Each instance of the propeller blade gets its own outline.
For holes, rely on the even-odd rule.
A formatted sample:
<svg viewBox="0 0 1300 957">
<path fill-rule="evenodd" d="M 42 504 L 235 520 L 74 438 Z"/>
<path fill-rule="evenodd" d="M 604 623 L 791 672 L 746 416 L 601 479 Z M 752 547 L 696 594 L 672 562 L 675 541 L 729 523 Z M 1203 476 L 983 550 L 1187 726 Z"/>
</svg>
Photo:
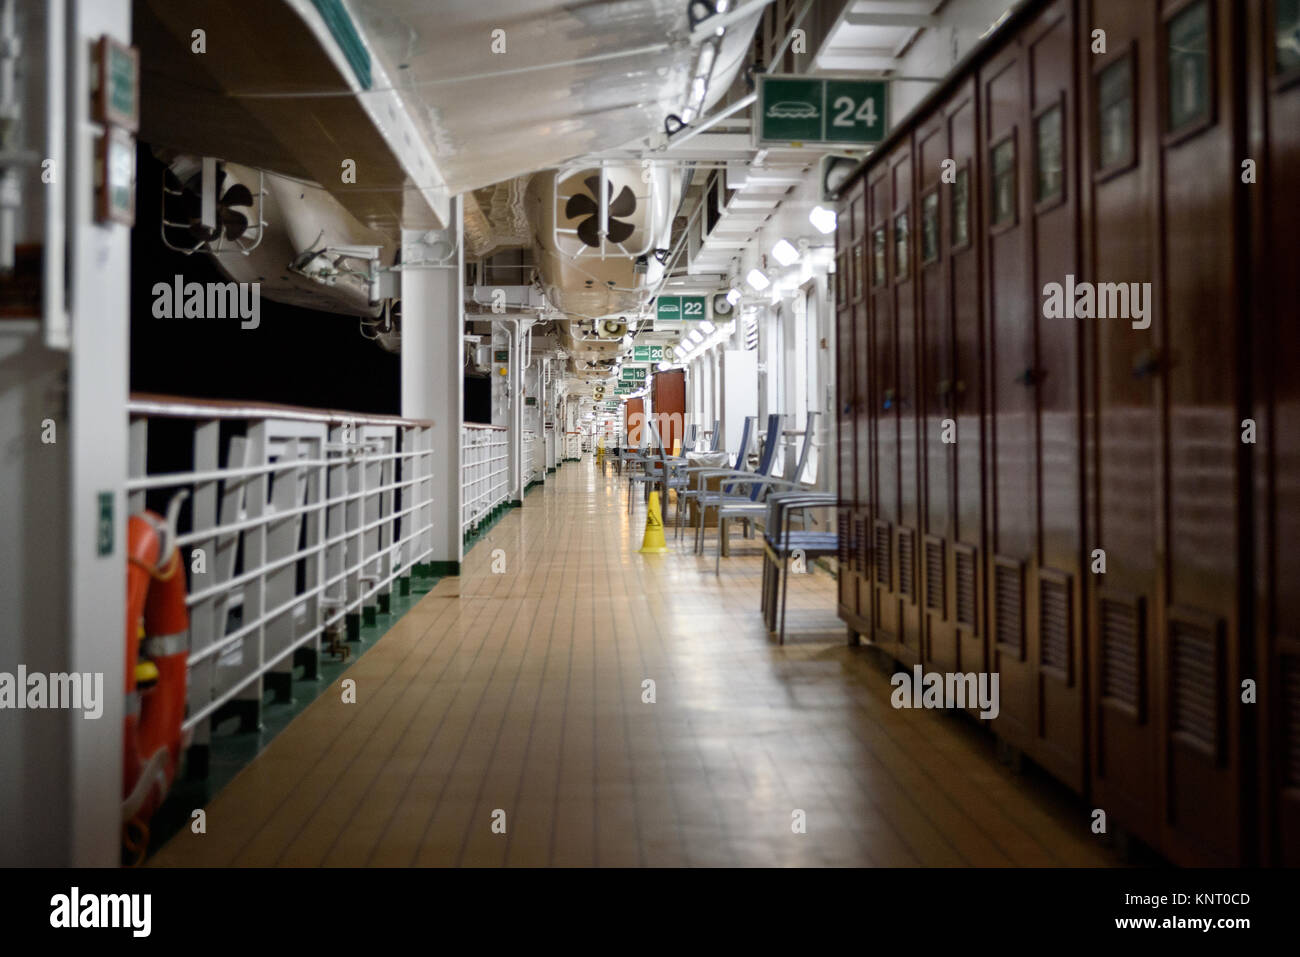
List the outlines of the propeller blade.
<svg viewBox="0 0 1300 957">
<path fill-rule="evenodd" d="M 233 241 L 241 237 L 248 228 L 248 219 L 242 214 L 230 209 L 223 208 L 220 213 L 220 221 L 225 238 Z"/>
<path fill-rule="evenodd" d="M 573 219 L 586 215 L 598 213 L 598 206 L 592 198 L 584 194 L 577 194 L 568 199 L 564 210 L 566 218 Z"/>
<path fill-rule="evenodd" d="M 591 247 L 599 247 L 600 242 L 596 217 L 592 216 L 582 221 L 579 225 L 577 231 L 578 236 L 582 242 Z"/>
<path fill-rule="evenodd" d="M 588 177 L 583 180 L 584 184 L 593 198 L 595 198 L 596 194 L 599 190 L 600 179 L 598 175 Z M 612 184 L 607 184 L 610 190 L 612 191 Z"/>
<path fill-rule="evenodd" d="M 221 199 L 220 205 L 224 207 L 243 206 L 252 206 L 253 200 L 251 192 L 247 186 L 237 183 L 228 190 Z"/>
<path fill-rule="evenodd" d="M 629 186 L 624 186 L 616 198 L 609 204 L 609 213 L 611 217 L 618 216 L 629 216 L 635 211 L 637 203 L 635 195 Z M 612 183 L 610 188 L 612 193 Z"/>
<path fill-rule="evenodd" d="M 634 225 L 624 221 L 611 219 L 609 225 L 608 238 L 611 242 L 620 243 L 624 241 L 632 235 L 635 229 Z"/>
</svg>

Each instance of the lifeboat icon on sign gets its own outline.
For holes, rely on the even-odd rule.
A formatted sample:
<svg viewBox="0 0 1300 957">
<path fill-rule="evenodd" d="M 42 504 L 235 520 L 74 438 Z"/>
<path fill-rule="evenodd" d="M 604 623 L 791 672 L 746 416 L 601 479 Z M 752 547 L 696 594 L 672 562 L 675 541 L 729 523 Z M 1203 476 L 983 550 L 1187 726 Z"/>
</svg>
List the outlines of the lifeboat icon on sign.
<svg viewBox="0 0 1300 957">
<path fill-rule="evenodd" d="M 766 112 L 767 118 L 790 119 L 809 119 L 819 117 L 819 112 L 817 106 L 811 103 L 795 101 L 783 101 L 771 105 Z"/>
</svg>

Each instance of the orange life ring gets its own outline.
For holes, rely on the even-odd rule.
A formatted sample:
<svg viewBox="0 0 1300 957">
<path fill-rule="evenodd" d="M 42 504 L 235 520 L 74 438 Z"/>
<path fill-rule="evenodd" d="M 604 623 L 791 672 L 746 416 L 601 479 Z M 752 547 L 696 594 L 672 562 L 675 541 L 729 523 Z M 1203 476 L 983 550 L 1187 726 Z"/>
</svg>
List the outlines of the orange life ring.
<svg viewBox="0 0 1300 957">
<path fill-rule="evenodd" d="M 125 668 L 126 711 L 124 733 L 124 763 L 122 821 L 147 834 L 147 822 L 163 801 L 176 776 L 182 745 L 182 727 L 186 706 L 189 617 L 186 602 L 186 580 L 174 531 L 178 500 L 174 501 L 167 520 L 153 512 L 129 516 L 128 528 L 127 606 Z"/>
</svg>

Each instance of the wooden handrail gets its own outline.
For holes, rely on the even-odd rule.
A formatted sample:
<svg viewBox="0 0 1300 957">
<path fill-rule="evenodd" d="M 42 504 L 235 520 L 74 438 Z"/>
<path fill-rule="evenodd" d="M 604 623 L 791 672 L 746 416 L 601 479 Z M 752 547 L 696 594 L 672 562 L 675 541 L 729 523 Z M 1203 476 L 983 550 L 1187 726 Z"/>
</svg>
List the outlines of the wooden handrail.
<svg viewBox="0 0 1300 957">
<path fill-rule="evenodd" d="M 145 416 L 208 419 L 283 419 L 332 423 L 350 423 L 368 425 L 390 425 L 414 427 L 432 427 L 435 423 L 430 419 L 405 418 L 398 416 L 304 407 L 275 403 L 248 402 L 239 400 L 206 399 L 143 393 L 132 393 L 126 406 L 131 416 Z"/>
</svg>

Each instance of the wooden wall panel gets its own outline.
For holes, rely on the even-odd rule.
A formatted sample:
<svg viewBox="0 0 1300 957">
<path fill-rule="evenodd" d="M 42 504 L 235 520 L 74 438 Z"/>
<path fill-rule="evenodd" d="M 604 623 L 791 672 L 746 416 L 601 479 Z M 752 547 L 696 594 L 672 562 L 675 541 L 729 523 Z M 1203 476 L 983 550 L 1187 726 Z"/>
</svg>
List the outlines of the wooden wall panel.
<svg viewBox="0 0 1300 957">
<path fill-rule="evenodd" d="M 1032 548 L 1036 505 L 1034 474 L 1035 365 L 1033 338 L 1035 302 L 1028 297 L 1027 133 L 1024 124 L 1028 114 L 1023 49 L 1017 42 L 993 57 L 981 74 L 984 217 L 986 328 L 985 367 L 990 429 L 988 439 L 989 540 L 985 560 L 989 612 L 991 668 L 1000 674 L 1001 711 L 994 723 L 997 733 L 1019 748 L 1030 751 L 1036 737 L 1036 689 L 1029 630 L 1037 606 Z"/>
<path fill-rule="evenodd" d="M 957 635 L 951 612 L 952 581 L 949 567 L 954 532 L 953 491 L 954 442 L 944 440 L 957 438 L 954 419 L 947 430 L 944 425 L 953 415 L 953 342 L 950 263 L 943 211 L 950 193 L 940 179 L 951 156 L 947 121 L 940 109 L 913 135 L 916 166 L 917 299 L 920 364 L 917 407 L 920 427 L 921 533 L 918 551 L 920 604 L 927 669 L 953 673 L 959 669 Z"/>
<path fill-rule="evenodd" d="M 958 632 L 960 671 L 987 671 L 983 559 L 984 553 L 984 455 L 986 432 L 983 414 L 983 245 L 976 239 L 985 199 L 978 184 L 982 182 L 982 153 L 978 148 L 978 93 L 974 78 L 960 87 L 945 110 L 955 181 L 947 189 L 941 209 L 950 268 L 950 297 L 954 335 L 953 356 L 952 408 L 958 428 L 954 457 L 954 540 L 948 561 L 952 584 L 953 618 Z"/>
<path fill-rule="evenodd" d="M 873 600 L 875 643 L 888 653 L 901 658 L 902 621 L 897 589 L 896 541 L 900 518 L 900 496 L 898 484 L 899 445 L 897 324 L 893 288 L 893 259 L 890 246 L 893 203 L 891 167 L 883 163 L 868 180 L 868 284 L 871 355 L 867 395 L 870 406 L 871 460 L 871 529 Z"/>
<path fill-rule="evenodd" d="M 1147 330 L 1137 330 L 1127 321 L 1091 321 L 1086 326 L 1094 356 L 1090 438 L 1095 520 L 1090 547 L 1104 550 L 1106 574 L 1089 574 L 1092 703 L 1092 800 L 1113 820 L 1156 844 L 1159 811 L 1155 681 L 1151 664 L 1155 656 L 1156 543 L 1159 485 L 1159 393 L 1155 366 L 1157 321 Z M 1158 283 L 1158 191 L 1156 142 L 1140 132 L 1156 130 L 1157 110 L 1148 92 L 1154 88 L 1154 67 L 1150 57 L 1155 25 L 1152 5 L 1110 0 L 1090 0 L 1080 34 L 1081 50 L 1091 24 L 1106 23 L 1107 53 L 1081 55 L 1083 185 L 1088 215 L 1083 262 L 1087 276 Z M 1131 121 L 1126 124 L 1118 99 L 1104 118 L 1098 96 L 1104 83 L 1112 95 L 1122 70 L 1132 77 Z M 1125 134 L 1133 139 L 1132 151 L 1124 150 L 1120 141 Z"/>
<path fill-rule="evenodd" d="M 1036 674 L 1037 714 L 1033 755 L 1059 778 L 1082 792 L 1087 772 L 1086 713 L 1082 616 L 1083 482 L 1081 348 L 1083 319 L 1045 318 L 1041 290 L 1049 283 L 1067 284 L 1067 277 L 1079 274 L 1078 243 L 1079 226 L 1075 72 L 1075 27 L 1071 2 L 1059 0 L 1049 6 L 1024 32 L 1029 103 L 1022 127 L 1025 131 L 1025 207 L 1032 254 L 1029 296 L 1036 332 L 1033 343 L 1034 449 L 1033 573 L 1027 577 L 1034 616 L 1026 618 L 1028 645 Z"/>
<path fill-rule="evenodd" d="M 1236 864 L 1242 859 L 1241 630 L 1237 611 L 1242 530 L 1239 521 L 1241 463 L 1246 462 L 1239 424 L 1246 407 L 1240 400 L 1239 345 L 1243 321 L 1236 278 L 1243 265 L 1235 247 L 1245 225 L 1238 215 L 1240 145 L 1234 128 L 1235 82 L 1243 67 L 1237 60 L 1235 3 L 1224 0 L 1166 0 L 1156 38 L 1159 88 L 1164 258 L 1163 341 L 1168 430 L 1165 535 L 1159 546 L 1165 553 L 1165 606 L 1160 663 L 1164 696 L 1165 843 L 1175 859 L 1191 863 Z M 1204 55 L 1197 56 L 1194 38 L 1203 28 L 1209 35 Z M 1204 111 L 1189 116 L 1188 105 L 1202 104 Z M 1189 86 L 1208 85 L 1208 95 L 1195 93 Z"/>
<path fill-rule="evenodd" d="M 1300 355 L 1300 325 L 1295 320 L 1300 294 L 1300 242 L 1294 225 L 1300 205 L 1300 101 L 1300 59 L 1279 49 L 1288 33 L 1276 20 L 1276 3 L 1257 3 L 1248 5 L 1245 42 L 1249 85 L 1249 156 L 1257 161 L 1257 183 L 1244 186 L 1251 198 L 1254 294 L 1251 303 L 1256 391 L 1253 414 L 1260 437 L 1255 451 L 1255 573 L 1254 604 L 1256 645 L 1254 661 L 1259 694 L 1257 755 L 1261 828 L 1258 843 L 1263 864 L 1300 867 L 1300 587 L 1300 550 L 1293 544 L 1300 541 L 1300 376 L 1296 375 L 1296 357 Z"/>
<path fill-rule="evenodd" d="M 892 200 L 889 225 L 890 291 L 896 324 L 897 368 L 896 408 L 898 432 L 897 480 L 899 493 L 899 515 L 894 540 L 896 583 L 901 625 L 899 661 L 909 667 L 921 660 L 920 571 L 922 550 L 919 489 L 920 481 L 919 455 L 920 395 L 916 296 L 918 268 L 916 207 L 913 192 L 913 154 L 910 143 L 903 143 L 889 159 Z"/>
</svg>

